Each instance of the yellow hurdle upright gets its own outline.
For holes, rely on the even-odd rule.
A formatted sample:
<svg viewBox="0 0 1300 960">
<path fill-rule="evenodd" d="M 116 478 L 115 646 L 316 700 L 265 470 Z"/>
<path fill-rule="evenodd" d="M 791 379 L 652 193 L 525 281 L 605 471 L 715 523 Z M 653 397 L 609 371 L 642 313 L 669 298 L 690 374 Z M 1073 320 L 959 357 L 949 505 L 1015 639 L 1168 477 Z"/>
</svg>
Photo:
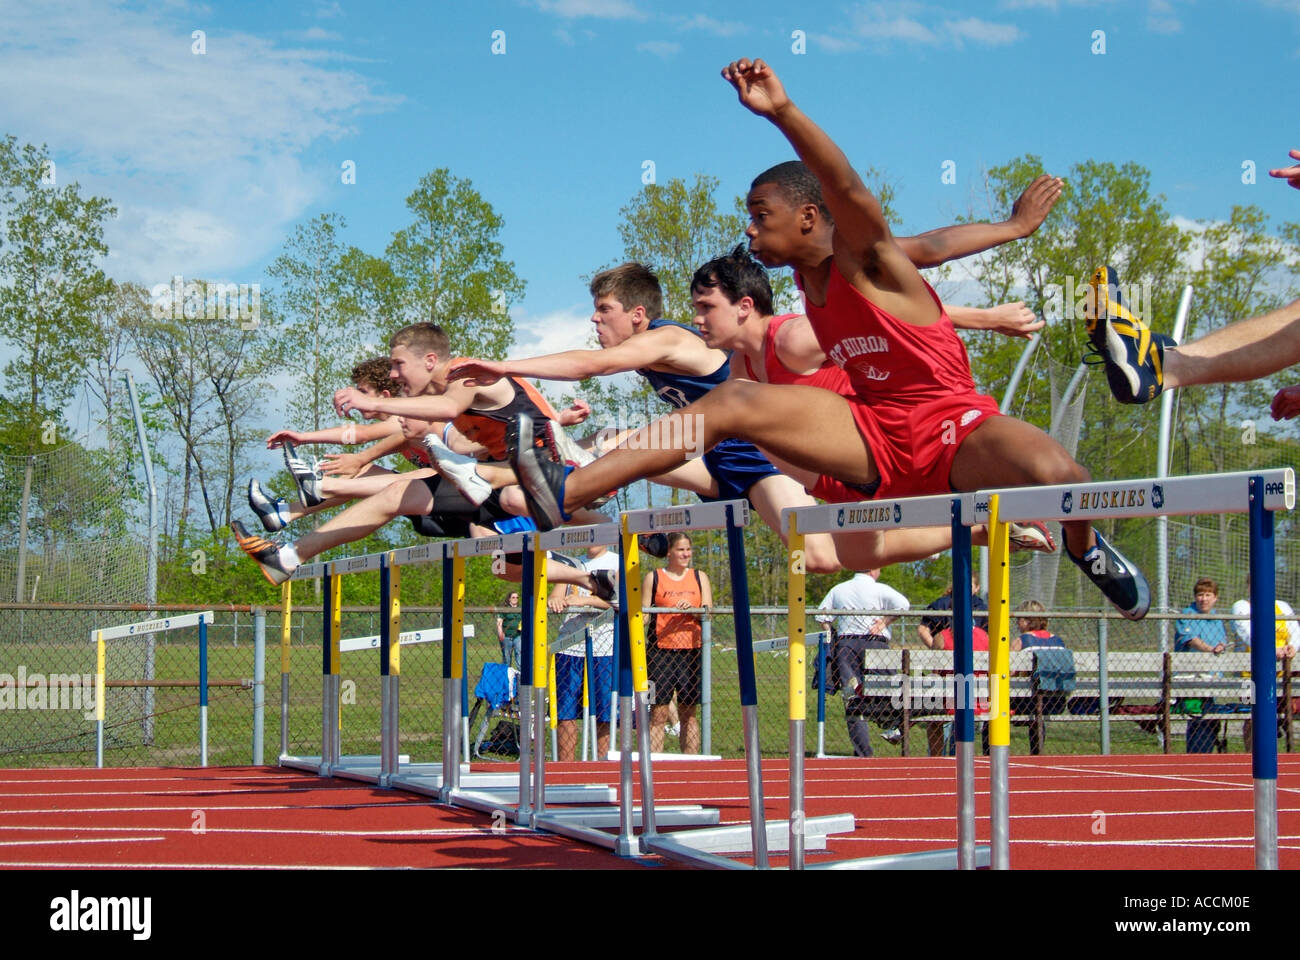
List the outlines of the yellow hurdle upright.
<svg viewBox="0 0 1300 960">
<path fill-rule="evenodd" d="M 791 869 L 804 869 L 804 732 L 806 717 L 806 568 L 804 535 L 798 531 L 798 516 L 792 513 L 789 518 L 788 551 L 788 696 L 790 796 L 789 803 L 789 844 Z"/>
<path fill-rule="evenodd" d="M 989 724 L 991 799 L 991 860 L 993 869 L 1009 869 L 1009 820 L 1008 775 L 1010 728 L 1009 680 L 1010 628 L 1009 605 L 1009 564 L 1010 546 L 1009 525 L 999 519 L 999 495 L 990 495 L 988 527 L 989 531 Z"/>
</svg>

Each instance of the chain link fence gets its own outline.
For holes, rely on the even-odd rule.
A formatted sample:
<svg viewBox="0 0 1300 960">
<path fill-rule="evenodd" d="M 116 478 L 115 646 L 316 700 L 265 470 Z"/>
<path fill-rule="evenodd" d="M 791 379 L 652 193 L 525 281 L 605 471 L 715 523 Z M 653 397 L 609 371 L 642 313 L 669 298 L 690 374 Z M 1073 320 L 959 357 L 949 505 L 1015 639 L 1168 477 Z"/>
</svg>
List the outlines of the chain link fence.
<svg viewBox="0 0 1300 960">
<path fill-rule="evenodd" d="M 1164 657 L 1159 614 L 1137 623 L 1074 612 L 1047 612 L 1051 631 L 1065 640 L 1074 662 L 1073 688 L 1034 702 L 1032 663 L 1024 654 L 1013 660 L 1012 754 L 1030 755 L 1035 727 L 1040 751 L 1050 755 L 1182 752 L 1188 748 L 1247 751 L 1248 667 L 1242 652 L 1185 662 L 1183 653 Z M 149 612 L 123 605 L 94 607 L 0 604 L 0 767 L 94 765 L 94 649 L 92 630 L 142 620 Z M 850 720 L 866 722 L 873 754 L 922 756 L 945 751 L 946 701 L 925 698 L 944 671 L 927 665 L 915 624 L 931 611 L 912 610 L 895 623 L 889 649 L 867 649 L 862 658 L 864 689 L 850 689 L 828 669 L 824 730 L 818 730 L 818 645 L 808 643 L 806 752 L 854 756 Z M 152 634 L 152 668 L 147 638 L 108 641 L 105 762 L 114 766 L 185 766 L 199 763 L 197 629 Z M 705 647 L 698 652 L 700 701 L 692 712 L 680 692 L 678 716 L 656 695 L 661 750 L 737 757 L 743 754 L 735 630 L 728 607 L 704 618 Z M 219 609 L 208 632 L 209 764 L 240 765 L 253 762 L 255 617 L 250 609 Z M 322 609 L 297 602 L 291 615 L 285 745 L 290 755 L 317 756 L 321 740 Z M 400 751 L 416 763 L 442 760 L 442 644 L 404 643 L 401 653 Z M 785 756 L 788 740 L 786 614 L 778 608 L 756 608 L 752 618 L 761 746 L 765 756 Z M 341 654 L 341 722 L 343 755 L 374 755 L 380 752 L 379 650 L 359 649 Z M 502 661 L 496 626 L 501 608 L 471 608 L 466 615 L 465 717 L 473 710 L 485 665 Z M 273 763 L 280 747 L 282 618 L 275 607 L 265 613 L 264 759 Z M 377 636 L 381 616 L 376 608 L 344 608 L 341 634 L 344 639 Z M 403 609 L 403 631 L 441 627 L 441 611 L 433 606 Z M 482 759 L 515 759 L 512 743 L 493 743 L 492 728 L 485 732 Z M 1291 750 L 1293 724 L 1281 723 L 1279 749 Z M 691 712 L 699 726 L 699 748 L 685 741 Z M 811 609 L 805 627 L 811 638 L 824 628 Z M 492 726 L 516 719 L 509 706 L 493 714 Z M 1279 705 L 1287 705 L 1290 670 L 1279 681 Z M 551 617 L 552 640 L 563 618 Z M 899 697 L 911 706 L 904 718 Z"/>
</svg>

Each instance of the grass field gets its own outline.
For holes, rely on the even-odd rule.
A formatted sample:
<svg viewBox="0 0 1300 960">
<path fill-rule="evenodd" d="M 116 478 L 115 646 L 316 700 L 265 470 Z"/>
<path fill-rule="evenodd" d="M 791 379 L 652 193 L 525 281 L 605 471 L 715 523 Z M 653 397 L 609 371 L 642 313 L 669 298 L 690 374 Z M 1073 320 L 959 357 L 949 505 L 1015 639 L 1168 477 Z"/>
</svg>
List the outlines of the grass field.
<svg viewBox="0 0 1300 960">
<path fill-rule="evenodd" d="M 189 765 L 198 763 L 198 694 L 195 688 L 162 688 L 155 691 L 151 734 L 143 717 L 145 693 L 139 689 L 110 689 L 106 705 L 106 763 L 114 765 L 162 764 Z M 85 702 L 64 708 L 0 709 L 0 766 L 83 765 L 94 763 L 94 719 Z M 402 648 L 401 712 L 402 750 L 418 762 L 441 759 L 442 645 L 422 644 Z M 321 734 L 321 661 L 318 612 L 312 609 L 296 617 L 291 657 L 288 752 L 318 754 Z M 343 654 L 342 747 L 344 754 L 379 753 L 380 678 L 378 650 Z M 0 631 L 0 674 L 94 674 L 94 646 L 87 641 L 63 636 L 56 640 L 29 624 L 21 640 Z M 726 757 L 741 756 L 743 747 L 734 641 L 724 617 L 714 621 L 711 750 Z M 252 757 L 253 691 L 243 687 L 213 687 L 209 695 L 209 762 L 214 765 L 248 763 Z M 784 653 L 759 653 L 756 657 L 761 746 L 765 756 L 786 756 L 788 739 L 786 696 L 788 659 Z M 238 633 L 220 615 L 209 636 L 209 679 L 251 681 L 254 673 L 252 634 L 247 616 Z M 281 710 L 279 628 L 274 612 L 267 622 L 264 758 L 272 761 L 278 752 Z M 198 670 L 197 638 L 191 630 L 157 635 L 154 676 L 160 680 L 196 680 Z M 1052 754 L 1095 754 L 1101 751 L 1098 722 L 1048 722 L 1045 752 Z M 477 638 L 466 645 L 470 696 L 485 662 L 500 658 L 492 614 L 470 615 Z M 1159 753 L 1159 738 L 1133 723 L 1114 721 L 1111 726 L 1111 753 Z M 134 640 L 109 647 L 108 677 L 142 676 L 143 642 Z M 826 753 L 851 755 L 840 697 L 827 698 Z M 374 613 L 346 613 L 342 635 L 357 636 L 378 632 Z M 806 750 L 816 751 L 816 698 L 810 671 Z M 785 624 L 779 617 L 754 617 L 754 633 L 759 637 L 785 634 Z M 405 629 L 437 625 L 436 613 L 408 613 Z M 1027 728 L 1012 726 L 1012 753 L 1028 754 Z M 926 754 L 924 730 L 913 727 L 908 752 Z M 900 749 L 879 738 L 873 724 L 873 746 L 878 754 L 893 755 Z M 1239 736 L 1234 735 L 1229 749 L 1243 750 Z M 665 750 L 677 750 L 676 742 L 668 737 Z M 1114 657 L 1124 653 L 1111 644 Z"/>
</svg>

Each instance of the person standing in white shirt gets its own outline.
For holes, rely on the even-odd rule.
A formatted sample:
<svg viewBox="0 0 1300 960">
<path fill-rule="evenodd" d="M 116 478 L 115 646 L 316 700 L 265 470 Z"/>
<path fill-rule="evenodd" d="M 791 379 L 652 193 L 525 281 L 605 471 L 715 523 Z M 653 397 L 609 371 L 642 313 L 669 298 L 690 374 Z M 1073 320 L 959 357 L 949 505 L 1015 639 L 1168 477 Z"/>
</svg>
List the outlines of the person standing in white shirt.
<svg viewBox="0 0 1300 960">
<path fill-rule="evenodd" d="M 865 614 L 817 615 L 817 621 L 831 624 L 834 638 L 830 658 L 830 679 L 837 678 L 845 700 L 846 723 L 856 756 L 872 757 L 868 718 L 875 719 L 882 727 L 891 728 L 897 725 L 897 712 L 888 705 L 888 698 L 859 696 L 858 692 L 864 673 L 865 651 L 869 649 L 888 649 L 890 637 L 889 624 L 897 618 L 887 612 L 910 610 L 910 601 L 898 591 L 878 581 L 880 569 L 856 574 L 851 580 L 838 584 L 830 590 L 820 605 L 819 611 L 844 610 L 881 611 L 880 615 Z"/>
</svg>

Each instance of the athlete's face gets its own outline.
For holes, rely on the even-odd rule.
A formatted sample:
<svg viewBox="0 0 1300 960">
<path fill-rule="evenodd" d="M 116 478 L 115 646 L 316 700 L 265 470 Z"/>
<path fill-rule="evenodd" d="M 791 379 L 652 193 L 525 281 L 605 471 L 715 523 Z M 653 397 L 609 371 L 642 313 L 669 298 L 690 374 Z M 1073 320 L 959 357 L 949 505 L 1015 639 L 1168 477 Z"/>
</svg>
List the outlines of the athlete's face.
<svg viewBox="0 0 1300 960">
<path fill-rule="evenodd" d="M 717 287 L 698 291 L 692 290 L 692 302 L 695 314 L 693 322 L 698 326 L 708 346 L 713 348 L 729 349 L 735 345 L 740 331 L 740 305 L 731 303 Z"/>
<path fill-rule="evenodd" d="M 409 440 L 420 440 L 427 434 L 430 428 L 430 423 L 427 421 L 398 416 L 398 422 L 404 437 Z"/>
<path fill-rule="evenodd" d="M 388 391 L 381 391 L 368 384 L 360 384 L 355 387 L 359 392 L 368 397 L 375 398 L 383 398 L 389 396 Z M 371 414 L 369 415 L 364 415 L 366 420 L 375 420 L 382 419 L 387 415 L 381 414 Z"/>
<path fill-rule="evenodd" d="M 668 557 L 670 565 L 680 569 L 689 567 L 693 553 L 691 543 L 689 539 L 681 539 L 668 551 Z"/>
<path fill-rule="evenodd" d="M 618 345 L 630 338 L 636 331 L 637 311 L 641 308 L 634 308 L 629 312 L 613 295 L 605 295 L 595 299 L 592 321 L 596 328 L 597 336 L 602 347 L 610 347 Z"/>
<path fill-rule="evenodd" d="M 403 385 L 406 396 L 417 396 L 425 392 L 431 381 L 432 366 L 430 359 L 436 360 L 436 355 L 419 355 L 406 346 L 395 346 L 390 351 L 390 378 Z"/>
<path fill-rule="evenodd" d="M 789 265 L 791 249 L 803 234 L 800 217 L 800 209 L 789 202 L 776 184 L 759 184 L 749 192 L 746 202 L 751 221 L 745 231 L 750 241 L 750 253 L 767 267 L 776 267 Z"/>
</svg>

